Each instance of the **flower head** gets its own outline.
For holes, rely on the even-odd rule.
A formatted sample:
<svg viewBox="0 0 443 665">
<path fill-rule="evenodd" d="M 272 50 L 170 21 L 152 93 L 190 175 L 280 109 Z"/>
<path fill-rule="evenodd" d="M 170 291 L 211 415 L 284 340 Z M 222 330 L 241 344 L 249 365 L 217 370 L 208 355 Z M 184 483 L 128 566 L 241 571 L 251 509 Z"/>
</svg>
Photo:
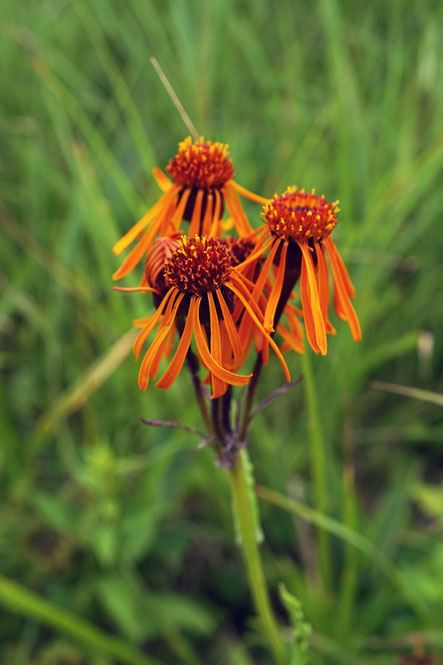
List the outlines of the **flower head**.
<svg viewBox="0 0 443 665">
<path fill-rule="evenodd" d="M 205 141 L 203 137 L 194 142 L 189 137 L 179 144 L 178 152 L 168 164 L 167 170 L 173 181 L 157 167 L 152 172 L 163 194 L 154 206 L 114 245 L 113 252 L 118 255 L 136 240 L 135 246 L 112 277 L 117 280 L 129 274 L 151 248 L 157 235 L 170 236 L 179 231 L 183 221 L 190 223 L 186 230 L 188 236 L 203 235 L 217 237 L 221 235 L 223 214 L 226 206 L 233 224 L 239 235 L 246 236 L 253 232 L 241 205 L 239 194 L 261 204 L 266 203 L 267 199 L 254 194 L 234 181 L 234 166 L 228 156 L 228 145 L 217 142 Z"/>
<path fill-rule="evenodd" d="M 217 142 L 206 141 L 202 138 L 199 142 L 192 143 L 192 139 L 189 137 L 180 143 L 178 152 L 168 165 L 166 170 L 175 182 L 184 186 L 205 189 L 220 188 L 234 176 L 234 167 L 228 156 L 229 152 L 229 145 Z"/>
<path fill-rule="evenodd" d="M 337 223 L 338 201 L 330 204 L 322 194 L 321 198 L 315 194 L 315 188 L 309 194 L 303 190 L 297 191 L 296 187 L 289 187 L 283 195 L 276 195 L 263 207 L 263 215 L 270 230 L 273 234 L 286 240 L 292 240 L 302 244 L 311 241 L 319 242 L 329 236 Z"/>
<path fill-rule="evenodd" d="M 274 272 L 274 280 L 267 299 L 264 320 L 267 331 L 273 331 L 282 312 L 281 300 L 282 294 L 293 286 L 299 277 L 303 316 L 307 338 L 314 351 L 326 354 L 327 348 L 326 334 L 336 333 L 328 317 L 330 300 L 329 285 L 329 274 L 326 253 L 329 259 L 333 279 L 335 311 L 340 318 L 348 322 L 355 341 L 361 340 L 361 331 L 358 319 L 350 301 L 355 296 L 355 291 L 345 267 L 330 234 L 337 224 L 338 202 L 330 203 L 322 196 L 317 196 L 314 189 L 309 193 L 292 186 L 281 195 L 276 195 L 264 205 L 263 212 L 265 223 L 258 246 L 261 250 L 270 249 L 261 274 L 255 285 L 252 297 L 256 298 L 265 287 L 268 276 Z M 260 251 L 255 249 L 254 256 Z"/>
<path fill-rule="evenodd" d="M 267 344 L 271 345 L 281 362 L 288 380 L 290 379 L 288 369 L 280 351 L 263 326 L 263 315 L 259 305 L 251 300 L 249 283 L 238 267 L 233 266 L 230 253 L 225 243 L 220 239 L 195 236 L 180 238 L 176 249 L 166 261 L 162 270 L 166 291 L 154 315 L 134 322 L 142 328 L 134 344 L 134 352 L 138 359 L 145 342 L 154 329 L 158 326 L 156 335 L 142 361 L 139 374 L 139 387 L 146 390 L 150 379 L 156 376 L 173 330 L 177 330 L 180 338 L 176 351 L 168 367 L 156 385 L 165 390 L 173 383 L 181 370 L 194 336 L 201 363 L 209 370 L 212 386 L 212 398 L 218 397 L 226 391 L 228 385 L 246 385 L 251 375 L 238 375 L 237 371 L 245 359 L 253 331 L 258 330 Z"/>
<path fill-rule="evenodd" d="M 196 236 L 192 238 L 184 236 L 179 242 L 178 247 L 167 263 L 164 270 L 166 285 L 174 286 L 182 292 L 199 296 L 203 296 L 222 287 L 229 278 L 232 268 L 232 259 L 228 249 L 219 239 Z"/>
</svg>

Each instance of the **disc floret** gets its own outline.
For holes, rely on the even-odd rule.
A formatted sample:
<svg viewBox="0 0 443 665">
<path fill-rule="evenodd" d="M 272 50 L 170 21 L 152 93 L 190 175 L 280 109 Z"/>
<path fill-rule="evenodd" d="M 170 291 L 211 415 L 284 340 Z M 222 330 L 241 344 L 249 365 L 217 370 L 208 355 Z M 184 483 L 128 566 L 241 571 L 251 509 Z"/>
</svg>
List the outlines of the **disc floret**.
<svg viewBox="0 0 443 665">
<path fill-rule="evenodd" d="M 179 246 L 171 256 L 164 270 L 165 281 L 167 285 L 176 287 L 180 292 L 198 296 L 202 296 L 215 291 L 225 284 L 229 278 L 233 267 L 232 260 L 229 250 L 220 239 L 196 236 L 190 237 L 183 237 L 178 241 Z"/>
<path fill-rule="evenodd" d="M 284 194 L 275 196 L 263 207 L 263 215 L 272 233 L 286 240 L 293 240 L 299 243 L 306 243 L 310 241 L 319 242 L 328 237 L 338 222 L 336 215 L 339 210 L 338 206 L 339 200 L 332 203 L 326 201 L 324 196 L 317 196 L 314 189 L 306 193 L 304 189 L 298 191 L 295 186 L 288 188 Z"/>
<path fill-rule="evenodd" d="M 234 167 L 228 156 L 229 152 L 229 145 L 218 142 L 204 141 L 203 136 L 195 144 L 189 137 L 179 143 L 179 151 L 167 166 L 167 171 L 176 183 L 189 187 L 194 187 L 205 190 L 214 188 L 218 189 L 234 177 Z"/>
</svg>

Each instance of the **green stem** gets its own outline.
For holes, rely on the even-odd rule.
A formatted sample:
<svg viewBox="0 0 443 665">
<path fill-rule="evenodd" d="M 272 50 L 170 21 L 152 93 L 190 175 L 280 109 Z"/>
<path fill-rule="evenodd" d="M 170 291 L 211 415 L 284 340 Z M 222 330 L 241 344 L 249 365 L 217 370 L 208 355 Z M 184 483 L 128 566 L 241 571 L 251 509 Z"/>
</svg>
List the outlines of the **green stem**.
<svg viewBox="0 0 443 665">
<path fill-rule="evenodd" d="M 240 536 L 242 551 L 251 592 L 257 612 L 271 648 L 278 663 L 282 664 L 286 661 L 284 646 L 282 642 L 280 632 L 271 607 L 265 578 L 258 547 L 256 531 L 256 523 L 250 490 L 248 483 L 248 462 L 246 450 L 241 450 L 237 455 L 233 465 L 229 470 L 234 510 Z"/>
</svg>

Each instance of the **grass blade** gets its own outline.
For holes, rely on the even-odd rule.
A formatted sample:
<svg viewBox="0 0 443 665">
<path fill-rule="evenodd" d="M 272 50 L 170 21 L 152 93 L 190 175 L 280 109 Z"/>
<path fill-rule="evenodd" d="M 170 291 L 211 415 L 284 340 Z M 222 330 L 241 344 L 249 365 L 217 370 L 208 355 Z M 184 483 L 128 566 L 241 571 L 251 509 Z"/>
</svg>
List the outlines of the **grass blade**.
<svg viewBox="0 0 443 665">
<path fill-rule="evenodd" d="M 159 662 L 137 651 L 125 641 L 105 633 L 86 620 L 67 610 L 61 608 L 40 597 L 17 583 L 0 575 L 0 604 L 12 611 L 36 620 L 49 626 L 54 629 L 71 637 L 88 647 L 100 650 L 115 658 L 119 662 L 126 665 L 159 665 Z"/>
</svg>

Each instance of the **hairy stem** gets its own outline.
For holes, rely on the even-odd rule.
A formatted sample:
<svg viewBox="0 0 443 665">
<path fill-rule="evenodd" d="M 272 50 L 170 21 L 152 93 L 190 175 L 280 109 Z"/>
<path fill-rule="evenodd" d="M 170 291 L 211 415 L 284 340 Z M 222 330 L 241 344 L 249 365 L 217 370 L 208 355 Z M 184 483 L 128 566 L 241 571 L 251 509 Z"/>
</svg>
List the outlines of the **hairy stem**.
<svg viewBox="0 0 443 665">
<path fill-rule="evenodd" d="M 254 508 L 252 504 L 252 497 L 248 485 L 247 452 L 242 450 L 236 455 L 233 466 L 229 468 L 230 483 L 234 510 L 239 530 L 242 551 L 251 593 L 254 601 L 255 607 L 268 641 L 276 660 L 280 664 L 285 663 L 285 651 L 278 626 L 271 607 L 267 586 L 263 570 L 257 541 L 256 526 L 254 519 Z"/>
</svg>

